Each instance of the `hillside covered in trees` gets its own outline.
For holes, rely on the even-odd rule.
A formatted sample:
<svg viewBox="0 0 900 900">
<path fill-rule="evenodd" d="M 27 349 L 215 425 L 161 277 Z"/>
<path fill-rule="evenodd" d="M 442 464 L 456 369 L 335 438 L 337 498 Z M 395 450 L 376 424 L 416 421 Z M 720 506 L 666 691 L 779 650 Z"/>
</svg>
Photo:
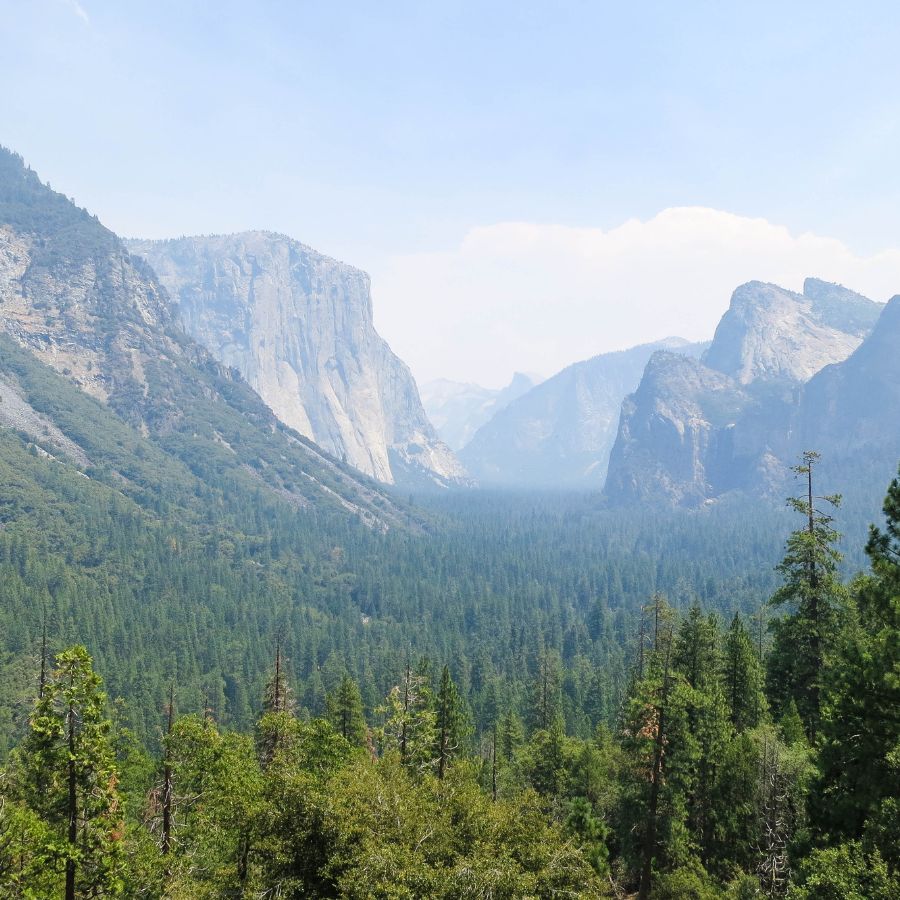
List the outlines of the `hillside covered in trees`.
<svg viewBox="0 0 900 900">
<path fill-rule="evenodd" d="M 528 583 L 511 562 L 526 559 L 517 530 L 535 511 L 508 509 L 505 527 L 516 551 L 481 574 L 498 594 L 496 638 L 522 624 L 522 646 L 504 645 L 491 657 L 488 625 L 469 621 L 472 651 L 461 655 L 453 630 L 428 621 L 435 642 L 394 647 L 379 681 L 334 647 L 306 678 L 285 651 L 304 622 L 283 621 L 274 609 L 269 633 L 258 633 L 268 658 L 266 678 L 244 684 L 247 720 L 230 707 L 234 694 L 196 678 L 202 647 L 194 659 L 145 650 L 134 666 L 152 672 L 158 694 L 147 703 L 106 693 L 89 651 L 76 645 L 50 653 L 51 629 L 38 628 L 35 653 L 17 657 L 23 704 L 9 700 L 11 744 L 0 783 L 0 897 L 438 897 L 843 898 L 878 900 L 899 895 L 900 701 L 900 478 L 891 484 L 884 508 L 886 523 L 870 531 L 867 572 L 848 581 L 842 577 L 835 524 L 838 496 L 817 496 L 816 454 L 806 454 L 796 470 L 804 489 L 791 504 L 799 515 L 774 579 L 731 576 L 732 603 L 724 603 L 711 567 L 705 574 L 710 596 L 679 592 L 698 581 L 685 531 L 669 554 L 686 569 L 660 567 L 655 584 L 645 582 L 646 560 L 672 539 L 673 523 L 654 533 L 644 521 L 613 535 L 567 512 L 619 565 L 591 567 L 586 547 L 568 571 L 577 581 L 514 603 Z M 449 528 L 444 553 L 431 564 L 474 573 L 489 516 L 468 520 L 469 553 Z M 389 578 L 403 578 L 405 563 L 398 543 L 383 588 L 353 599 L 370 623 L 390 604 Z M 695 541 L 714 528 L 721 537 L 718 578 L 729 568 L 725 521 L 692 520 Z M 618 608 L 623 592 L 649 590 L 628 617 Z M 535 547 L 535 555 L 575 553 L 575 540 Z M 336 569 L 359 554 L 361 544 L 329 555 Z M 365 641 L 347 643 L 371 664 L 378 658 Z M 586 598 L 577 612 L 558 601 L 570 591 Z M 765 604 L 766 629 L 753 618 L 755 599 Z M 462 593 L 451 617 L 468 616 Z M 771 550 L 759 528 L 760 553 Z M 539 519 L 554 522 L 551 503 Z"/>
</svg>

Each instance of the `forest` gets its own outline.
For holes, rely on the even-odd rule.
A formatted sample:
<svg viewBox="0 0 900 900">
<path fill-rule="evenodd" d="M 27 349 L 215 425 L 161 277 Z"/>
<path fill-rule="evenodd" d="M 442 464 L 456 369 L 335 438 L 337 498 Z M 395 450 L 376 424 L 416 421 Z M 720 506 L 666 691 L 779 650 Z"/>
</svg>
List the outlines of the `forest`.
<svg viewBox="0 0 900 900">
<path fill-rule="evenodd" d="M 878 899 L 900 895 L 900 478 L 888 488 L 883 520 L 864 541 L 865 573 L 841 559 L 839 495 L 819 495 L 819 457 L 809 452 L 796 467 L 800 490 L 785 514 L 719 511 L 689 518 L 652 513 L 606 518 L 585 498 L 515 498 L 431 502 L 431 534 L 356 532 L 344 524 L 302 534 L 273 518 L 265 541 L 156 531 L 134 510 L 30 456 L 4 474 L 61 479 L 27 498 L 36 532 L 3 531 L 5 761 L 0 780 L 0 897 L 532 897 Z M 137 568 L 124 579 L 123 557 Z"/>
</svg>

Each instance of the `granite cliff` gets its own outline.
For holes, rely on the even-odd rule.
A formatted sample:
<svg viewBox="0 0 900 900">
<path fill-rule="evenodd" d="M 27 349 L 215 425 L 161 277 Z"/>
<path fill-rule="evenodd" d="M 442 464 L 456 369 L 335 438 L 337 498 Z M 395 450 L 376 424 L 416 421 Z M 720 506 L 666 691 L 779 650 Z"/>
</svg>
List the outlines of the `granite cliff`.
<svg viewBox="0 0 900 900">
<path fill-rule="evenodd" d="M 480 483 L 514 487 L 602 487 L 606 474 L 609 456 L 616 435 L 622 399 L 637 386 L 646 363 L 655 350 L 666 348 L 687 354 L 697 355 L 706 346 L 689 344 L 677 338 L 601 355 L 573 364 L 535 387 L 497 413 L 477 431 L 460 455 L 467 468 Z"/>
<path fill-rule="evenodd" d="M 0 394 L 4 400 L 0 422 L 29 435 L 41 452 L 58 453 L 82 468 L 115 458 L 115 482 L 150 491 L 146 476 L 135 476 L 139 463 L 122 450 L 132 446 L 142 459 L 154 458 L 153 473 L 176 471 L 204 483 L 212 492 L 224 491 L 226 482 L 248 491 L 264 490 L 296 506 L 314 505 L 351 511 L 373 526 L 384 527 L 407 520 L 404 512 L 374 483 L 281 424 L 237 372 L 221 365 L 183 330 L 166 291 L 146 262 L 131 254 L 119 238 L 93 216 L 41 182 L 20 157 L 0 147 L 0 331 L 4 336 Z M 48 374 L 39 372 L 41 363 L 104 408 L 84 407 L 101 425 L 90 435 L 83 429 L 86 415 L 73 419 L 65 409 L 83 405 L 80 400 L 53 407 L 49 398 L 65 393 Z"/>
<path fill-rule="evenodd" d="M 146 260 L 176 302 L 183 327 L 220 362 L 239 371 L 281 421 L 357 469 L 387 484 L 465 483 L 466 474 L 448 447 L 440 440 L 424 412 L 412 374 L 374 329 L 368 276 L 364 272 L 323 255 L 281 234 L 249 232 L 230 236 L 193 237 L 164 241 L 130 241 L 129 250 Z"/>
<path fill-rule="evenodd" d="M 799 423 L 814 416 L 805 410 L 814 394 L 828 394 L 817 373 L 842 372 L 844 361 L 863 353 L 883 306 L 838 285 L 807 278 L 802 295 L 756 281 L 738 287 L 716 331 L 713 342 L 698 362 L 658 353 L 651 358 L 637 391 L 625 399 L 605 489 L 609 501 L 618 504 L 653 501 L 692 506 L 712 500 L 734 490 L 781 496 L 785 475 L 795 455 L 808 445 L 827 451 L 832 442 Z"/>
</svg>

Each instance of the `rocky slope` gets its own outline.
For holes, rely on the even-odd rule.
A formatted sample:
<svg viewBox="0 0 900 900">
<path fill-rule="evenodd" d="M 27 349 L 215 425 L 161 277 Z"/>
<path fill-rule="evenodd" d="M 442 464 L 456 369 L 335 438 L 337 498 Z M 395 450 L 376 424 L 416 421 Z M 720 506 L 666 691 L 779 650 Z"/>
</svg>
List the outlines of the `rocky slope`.
<svg viewBox="0 0 900 900">
<path fill-rule="evenodd" d="M 615 437 L 623 398 L 637 386 L 647 361 L 655 350 L 665 347 L 689 354 L 699 354 L 705 345 L 695 345 L 673 338 L 658 343 L 639 346 L 625 351 L 604 354 L 572 365 L 532 389 L 498 413 L 479 429 L 460 455 L 467 468 L 479 483 L 522 487 L 602 487 L 605 478 L 609 456 Z"/>
<path fill-rule="evenodd" d="M 754 282 L 738 287 L 708 349 L 700 362 L 689 363 L 658 353 L 650 361 L 636 393 L 625 399 L 605 489 L 610 502 L 622 504 L 648 500 L 695 506 L 734 490 L 780 495 L 788 465 L 804 445 L 797 418 L 807 391 L 804 385 L 819 372 L 840 371 L 842 362 L 863 352 L 865 338 L 884 307 L 838 285 L 807 278 L 802 295 L 768 284 Z"/>
<path fill-rule="evenodd" d="M 713 341 L 703 360 L 706 365 L 730 375 L 743 385 L 758 380 L 806 381 L 826 365 L 843 360 L 853 352 L 874 324 L 881 306 L 845 288 L 808 278 L 801 295 L 771 284 L 751 282 L 737 288 L 732 296 L 729 308 L 718 325 Z"/>
<path fill-rule="evenodd" d="M 364 272 L 329 258 L 285 236 L 266 232 L 250 232 L 237 235 L 129 242 L 129 248 L 147 261 L 177 303 L 185 329 L 223 364 L 236 368 L 284 423 L 368 475 L 387 483 L 421 481 L 444 483 L 464 482 L 466 475 L 448 447 L 438 438 L 422 407 L 413 376 L 374 329 L 368 276 Z"/>
<path fill-rule="evenodd" d="M 822 448 L 836 459 L 856 460 L 858 464 L 865 455 L 885 458 L 894 466 L 900 459 L 900 296 L 895 296 L 884 308 L 872 332 L 852 355 L 843 362 L 824 368 L 804 386 L 792 424 L 794 446 Z"/>
<path fill-rule="evenodd" d="M 100 403 L 142 438 L 150 438 L 171 459 L 188 465 L 195 475 L 220 490 L 224 479 L 274 492 L 296 506 L 314 504 L 352 511 L 371 523 L 384 526 L 407 518 L 378 487 L 281 424 L 238 374 L 222 367 L 180 328 L 169 298 L 148 265 L 128 252 L 120 240 L 94 217 L 48 187 L 15 155 L 0 147 L 0 329 L 19 346 Z M 26 395 L 15 374 L 6 373 L 2 390 L 10 405 L 0 418 L 38 439 L 44 438 L 77 462 L 85 444 L 72 438 L 73 421 L 66 428 L 44 414 L 41 384 L 49 391 L 56 389 L 50 379 L 36 374 Z M 109 440 L 121 445 L 132 439 L 113 435 L 112 418 L 103 419 Z"/>
<path fill-rule="evenodd" d="M 440 378 L 421 387 L 422 402 L 428 416 L 443 440 L 455 451 L 461 450 L 471 439 L 477 430 L 499 412 L 539 383 L 540 378 L 522 373 L 515 373 L 509 385 L 499 390 L 486 388 L 473 383 L 462 383 Z"/>
</svg>

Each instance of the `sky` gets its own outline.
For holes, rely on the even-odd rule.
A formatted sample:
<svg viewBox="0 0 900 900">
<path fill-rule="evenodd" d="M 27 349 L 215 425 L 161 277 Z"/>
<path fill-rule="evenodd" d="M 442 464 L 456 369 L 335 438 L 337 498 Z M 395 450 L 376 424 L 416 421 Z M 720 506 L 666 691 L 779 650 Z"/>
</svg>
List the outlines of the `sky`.
<svg viewBox="0 0 900 900">
<path fill-rule="evenodd" d="M 371 273 L 376 326 L 421 382 L 441 377 L 499 387 L 517 370 L 549 375 L 577 359 L 671 335 L 710 338 L 735 286 L 754 277 L 799 290 L 806 274 L 839 281 L 882 301 L 900 292 L 900 6 L 893 3 L 547 2 L 246 2 L 183 0 L 0 0 L 0 142 L 21 154 L 37 173 L 124 236 L 161 237 L 263 228 L 282 232 Z"/>
</svg>

